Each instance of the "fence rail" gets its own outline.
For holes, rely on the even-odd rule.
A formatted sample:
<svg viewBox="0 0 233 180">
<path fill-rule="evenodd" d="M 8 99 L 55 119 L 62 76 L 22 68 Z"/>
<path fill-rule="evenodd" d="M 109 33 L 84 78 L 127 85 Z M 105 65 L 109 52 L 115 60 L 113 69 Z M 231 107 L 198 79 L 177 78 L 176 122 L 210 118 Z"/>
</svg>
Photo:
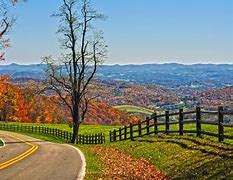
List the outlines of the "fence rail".
<svg viewBox="0 0 233 180">
<path fill-rule="evenodd" d="M 19 132 L 29 132 L 43 134 L 50 135 L 58 138 L 67 142 L 71 142 L 71 141 L 73 134 L 70 132 L 61 130 L 56 128 L 52 128 L 40 126 L 35 126 L 17 125 L 5 123 L 0 123 L 0 130 L 12 131 Z M 102 133 L 98 133 L 100 134 L 90 135 L 78 135 L 76 144 L 101 144 L 105 143 L 105 135 Z"/>
<path fill-rule="evenodd" d="M 224 135 L 224 127 L 233 128 L 233 124 L 228 124 L 224 123 L 224 115 L 233 115 L 233 113 L 225 112 L 223 111 L 223 107 L 218 107 L 218 111 L 209 111 L 203 110 L 202 111 L 200 107 L 196 107 L 196 111 L 190 111 L 184 112 L 183 109 L 180 109 L 179 112 L 171 113 L 167 111 L 163 114 L 158 115 L 155 113 L 151 115 L 152 116 L 147 118 L 143 121 L 140 121 L 136 124 L 131 124 L 118 129 L 119 130 L 110 131 L 110 142 L 120 141 L 129 139 L 133 140 L 135 138 L 153 134 L 163 133 L 167 134 L 172 133 L 178 133 L 181 137 L 185 133 L 194 133 L 198 136 L 205 135 L 216 137 L 218 137 L 219 142 L 221 142 L 225 139 L 229 139 L 233 140 L 233 135 Z M 208 132 L 202 130 L 202 124 L 206 124 L 210 125 L 217 126 L 218 133 Z M 202 120 L 202 114 L 208 114 L 217 116 L 217 121 Z M 185 130 L 184 127 L 185 124 L 195 124 L 195 130 Z M 178 125 L 178 130 L 170 130 L 170 125 Z M 170 121 L 170 117 L 175 117 L 173 116 L 178 116 L 178 121 Z M 185 115 L 195 115 L 195 118 L 191 119 L 185 118 Z M 166 128 L 163 130 L 158 130 L 159 126 L 163 126 Z M 164 118 L 164 122 L 159 122 L 159 118 Z"/>
</svg>

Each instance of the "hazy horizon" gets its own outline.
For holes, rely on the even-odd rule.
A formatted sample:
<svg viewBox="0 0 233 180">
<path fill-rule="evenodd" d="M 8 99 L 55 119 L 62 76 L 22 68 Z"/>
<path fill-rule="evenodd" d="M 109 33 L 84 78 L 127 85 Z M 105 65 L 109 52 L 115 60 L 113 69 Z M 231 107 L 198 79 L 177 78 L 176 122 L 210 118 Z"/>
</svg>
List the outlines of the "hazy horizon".
<svg viewBox="0 0 233 180">
<path fill-rule="evenodd" d="M 185 63 L 170 62 L 167 62 L 163 63 L 136 63 L 120 64 L 117 63 L 113 64 L 105 64 L 105 63 L 101 65 L 108 66 L 112 66 L 117 65 L 121 66 L 130 65 L 158 65 L 173 64 L 188 65 L 200 65 L 198 64 L 203 65 L 233 65 L 233 63 L 189 63 L 191 64 Z M 31 65 L 35 65 L 44 64 L 42 63 L 30 63 L 24 64 L 22 63 L 12 62 L 10 63 L 1 63 L 0 66 L 10 65 L 14 64 L 21 65 L 27 65 L 25 66 L 29 65 L 27 66 Z"/>
</svg>

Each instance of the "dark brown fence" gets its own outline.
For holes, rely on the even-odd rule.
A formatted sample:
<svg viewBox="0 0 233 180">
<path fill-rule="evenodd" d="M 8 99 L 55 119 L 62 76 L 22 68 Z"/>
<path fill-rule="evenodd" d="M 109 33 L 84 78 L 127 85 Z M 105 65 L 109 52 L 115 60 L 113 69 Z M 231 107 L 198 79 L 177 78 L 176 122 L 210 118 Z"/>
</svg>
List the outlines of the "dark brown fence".
<svg viewBox="0 0 233 180">
<path fill-rule="evenodd" d="M 12 131 L 19 132 L 30 132 L 34 133 L 50 135 L 65 141 L 67 142 L 71 142 L 72 137 L 72 133 L 70 132 L 61 130 L 56 128 L 52 128 L 40 126 L 35 126 L 17 125 L 4 123 L 0 123 L 0 130 Z M 101 144 L 105 143 L 105 135 L 102 133 L 98 134 L 92 135 L 78 135 L 77 142 L 77 144 Z"/>
<path fill-rule="evenodd" d="M 99 133 L 101 134 L 91 135 L 78 135 L 78 139 L 77 144 L 101 144 L 105 143 L 105 137 L 103 133 Z"/>
<path fill-rule="evenodd" d="M 141 137 L 146 135 L 162 133 L 167 133 L 165 134 L 174 133 L 179 133 L 180 137 L 185 133 L 194 133 L 198 136 L 205 135 L 213 136 L 218 138 L 219 142 L 224 141 L 224 139 L 233 139 L 233 135 L 224 135 L 224 127 L 228 127 L 233 128 L 233 124 L 228 124 L 224 123 L 224 115 L 233 115 L 233 112 L 227 112 L 223 110 L 223 107 L 218 107 L 218 111 L 203 111 L 200 107 L 196 107 L 197 110 L 184 112 L 183 109 L 180 109 L 179 112 L 171 113 L 167 111 L 163 114 L 159 115 L 155 113 L 150 117 L 143 121 L 140 121 L 136 124 L 130 124 L 129 126 L 125 126 L 122 128 L 117 129 L 119 130 L 110 131 L 110 142 L 120 141 L 129 139 L 133 140 L 134 138 Z M 218 130 L 218 133 L 208 132 L 202 130 L 202 124 L 206 124 L 216 126 Z M 207 114 L 216 116 L 218 120 L 214 121 L 206 120 L 202 119 L 202 114 Z M 187 124 L 195 124 L 195 130 L 185 130 L 184 125 Z M 178 130 L 170 130 L 170 125 L 178 125 Z M 170 121 L 174 117 L 178 117 L 178 121 Z M 160 126 L 164 126 L 164 130 L 159 130 Z M 158 121 L 163 117 L 163 122 Z M 189 116 L 188 119 L 184 117 Z"/>
</svg>

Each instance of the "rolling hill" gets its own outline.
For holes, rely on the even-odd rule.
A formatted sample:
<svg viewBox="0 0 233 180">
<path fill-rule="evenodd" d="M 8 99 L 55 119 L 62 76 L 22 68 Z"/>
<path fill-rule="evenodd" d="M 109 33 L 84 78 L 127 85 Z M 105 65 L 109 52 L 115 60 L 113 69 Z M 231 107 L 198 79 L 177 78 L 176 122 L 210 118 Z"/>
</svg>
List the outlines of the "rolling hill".
<svg viewBox="0 0 233 180">
<path fill-rule="evenodd" d="M 185 87 L 196 88 L 196 84 L 197 85 L 203 88 L 216 88 L 225 87 L 233 84 L 233 64 L 199 64 L 187 65 L 172 63 L 165 64 L 155 64 L 133 65 L 104 65 L 99 68 L 98 73 L 98 77 L 102 80 L 107 80 L 111 81 L 114 80 L 144 84 L 154 84 L 161 85 L 165 86 L 169 88 Z M 0 65 L 0 75 L 10 75 L 14 78 L 23 78 L 28 77 L 37 79 L 39 78 L 41 79 L 45 77 L 44 70 L 46 66 L 43 64 L 23 65 L 13 64 L 7 65 Z"/>
</svg>

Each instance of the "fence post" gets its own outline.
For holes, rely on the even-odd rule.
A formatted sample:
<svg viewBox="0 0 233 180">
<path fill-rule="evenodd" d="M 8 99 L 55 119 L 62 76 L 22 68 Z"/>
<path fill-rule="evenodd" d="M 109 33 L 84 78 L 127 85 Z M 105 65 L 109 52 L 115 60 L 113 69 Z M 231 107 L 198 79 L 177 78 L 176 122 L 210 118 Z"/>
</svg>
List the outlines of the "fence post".
<svg viewBox="0 0 233 180">
<path fill-rule="evenodd" d="M 154 119 L 153 117 L 154 121 L 154 133 L 157 134 L 158 134 L 158 127 L 157 123 L 158 123 L 157 117 L 157 113 L 155 111 L 154 115 Z"/>
<path fill-rule="evenodd" d="M 104 136 L 102 132 L 101 135 L 101 144 L 104 144 Z"/>
<path fill-rule="evenodd" d="M 138 121 L 138 136 L 140 137 L 142 134 L 142 130 L 141 121 Z"/>
<path fill-rule="evenodd" d="M 95 134 L 95 140 L 94 144 L 97 144 L 97 134 Z M 110 140 L 110 142 L 111 142 L 111 141 Z"/>
<path fill-rule="evenodd" d="M 101 141 L 100 134 L 96 135 L 98 136 L 98 142 L 100 145 Z"/>
<path fill-rule="evenodd" d="M 165 133 L 168 134 L 169 132 L 169 111 L 166 111 L 165 114 L 165 125 L 166 125 L 165 129 Z"/>
<path fill-rule="evenodd" d="M 110 142 L 112 142 L 112 132 L 110 130 L 109 134 L 110 138 Z"/>
<path fill-rule="evenodd" d="M 148 116 L 146 119 L 146 125 L 147 135 L 149 135 L 150 131 L 150 118 Z"/>
<path fill-rule="evenodd" d="M 223 125 L 222 125 L 224 117 L 222 116 L 224 116 L 223 113 L 223 107 L 221 106 L 219 107 L 218 108 L 218 136 L 219 142 L 225 141 L 224 140 L 224 136 L 223 138 L 224 132 Z"/>
<path fill-rule="evenodd" d="M 180 109 L 179 112 L 179 135 L 182 136 L 183 134 L 183 109 Z"/>
<path fill-rule="evenodd" d="M 201 109 L 198 105 L 196 108 L 196 134 L 198 137 L 201 136 Z"/>
<path fill-rule="evenodd" d="M 103 134 L 98 134 L 99 138 L 99 144 L 102 144 L 102 137 L 101 139 L 102 135 Z"/>
<path fill-rule="evenodd" d="M 85 137 L 83 133 L 82 138 L 82 144 L 86 144 L 86 135 Z"/>
<path fill-rule="evenodd" d="M 94 141 L 94 135 L 92 135 L 91 144 L 95 144 Z"/>
<path fill-rule="evenodd" d="M 122 138 L 122 130 L 123 129 L 119 128 L 119 139 L 121 142 Z"/>
<path fill-rule="evenodd" d="M 116 141 L 116 130 L 114 130 L 113 133 L 113 141 Z"/>
<path fill-rule="evenodd" d="M 133 140 L 133 126 L 131 122 L 130 125 L 130 139 Z"/>
<path fill-rule="evenodd" d="M 128 139 L 127 138 L 127 126 L 124 126 L 124 140 Z"/>
</svg>

